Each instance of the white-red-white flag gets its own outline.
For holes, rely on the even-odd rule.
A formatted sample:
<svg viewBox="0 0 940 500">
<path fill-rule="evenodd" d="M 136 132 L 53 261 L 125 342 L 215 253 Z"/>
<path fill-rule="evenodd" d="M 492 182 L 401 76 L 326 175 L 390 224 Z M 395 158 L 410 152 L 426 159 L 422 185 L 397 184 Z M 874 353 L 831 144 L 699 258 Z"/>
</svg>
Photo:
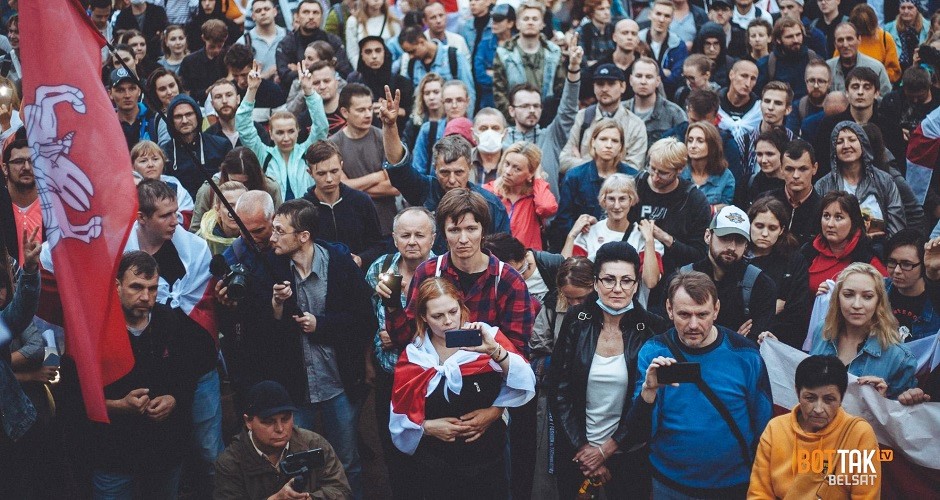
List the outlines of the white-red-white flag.
<svg viewBox="0 0 940 500">
<path fill-rule="evenodd" d="M 110 100 L 102 84 L 100 69 L 103 40 L 78 0 L 22 1 L 19 6 L 24 120 L 35 169 L 49 248 L 63 308 L 66 333 L 66 350 L 76 362 L 87 413 L 91 420 L 108 422 L 103 387 L 125 375 L 134 363 L 127 332 L 115 285 L 116 272 L 128 234 L 138 210 L 129 154 Z"/>
</svg>

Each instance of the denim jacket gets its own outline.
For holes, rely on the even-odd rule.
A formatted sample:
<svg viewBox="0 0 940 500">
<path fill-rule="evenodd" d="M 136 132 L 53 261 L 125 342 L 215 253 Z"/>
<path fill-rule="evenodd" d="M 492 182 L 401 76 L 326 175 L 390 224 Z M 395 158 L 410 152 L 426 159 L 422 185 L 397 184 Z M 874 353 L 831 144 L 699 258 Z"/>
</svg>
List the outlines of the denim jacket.
<svg viewBox="0 0 940 500">
<path fill-rule="evenodd" d="M 937 333 L 940 329 L 940 315 L 936 309 L 934 304 L 933 297 L 930 296 L 931 288 L 938 289 L 936 286 L 932 287 L 929 281 L 925 291 L 928 295 L 924 303 L 924 307 L 918 317 L 914 322 L 911 329 L 911 336 L 907 339 L 902 340 L 909 341 L 917 340 Z M 887 293 L 890 297 L 893 287 L 893 281 L 889 278 L 884 279 Z"/>
<path fill-rule="evenodd" d="M 6 356 L 0 356 L 0 419 L 3 423 L 3 428 L 9 438 L 14 441 L 22 437 L 34 423 L 37 417 L 37 411 L 24 392 L 15 377 Z M 31 274 L 21 273 L 12 301 L 0 313 L 0 318 L 12 334 L 16 334 L 28 327 L 37 310 L 40 290 L 39 271 Z"/>
<path fill-rule="evenodd" d="M 894 344 L 883 350 L 876 336 L 870 336 L 865 342 L 862 348 L 848 366 L 848 372 L 857 376 L 875 376 L 883 378 L 888 386 L 886 397 L 896 399 L 901 393 L 918 385 L 915 377 L 916 367 L 916 360 L 909 348 L 903 344 Z M 835 340 L 826 340 L 822 335 L 818 335 L 810 353 L 812 355 L 827 355 L 838 356 L 838 349 Z"/>
</svg>

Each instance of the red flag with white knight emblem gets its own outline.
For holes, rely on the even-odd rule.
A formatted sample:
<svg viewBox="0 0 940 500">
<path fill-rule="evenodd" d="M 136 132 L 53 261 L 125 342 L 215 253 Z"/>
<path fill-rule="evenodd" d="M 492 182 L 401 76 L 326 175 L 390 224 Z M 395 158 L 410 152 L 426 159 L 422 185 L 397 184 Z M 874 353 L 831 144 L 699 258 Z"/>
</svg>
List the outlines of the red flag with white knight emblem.
<svg viewBox="0 0 940 500">
<path fill-rule="evenodd" d="M 128 373 L 134 363 L 124 319 L 115 285 L 116 271 L 131 227 L 138 211 L 129 154 L 110 100 L 101 82 L 101 50 L 104 42 L 78 0 L 22 1 L 19 6 L 24 121 L 31 150 L 46 232 L 46 243 L 50 252 L 65 319 L 66 351 L 76 361 L 88 418 L 97 421 L 108 422 L 103 388 Z"/>
</svg>

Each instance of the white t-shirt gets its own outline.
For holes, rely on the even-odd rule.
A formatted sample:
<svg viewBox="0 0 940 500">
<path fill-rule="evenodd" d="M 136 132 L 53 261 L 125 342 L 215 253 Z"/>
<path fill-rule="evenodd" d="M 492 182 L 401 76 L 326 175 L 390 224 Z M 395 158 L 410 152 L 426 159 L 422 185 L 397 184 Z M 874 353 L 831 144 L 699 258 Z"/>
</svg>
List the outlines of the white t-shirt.
<svg viewBox="0 0 940 500">
<path fill-rule="evenodd" d="M 603 357 L 595 352 L 588 378 L 586 397 L 586 437 L 589 443 L 595 446 L 599 446 L 612 436 L 616 431 L 622 416 L 623 407 L 629 386 L 629 376 L 623 353 L 610 357 Z"/>
<path fill-rule="evenodd" d="M 607 219 L 603 219 L 591 227 L 588 233 L 581 233 L 574 241 L 574 250 L 573 255 L 578 256 L 585 256 L 592 261 L 595 257 L 597 250 L 605 243 L 613 241 L 621 241 L 625 233 L 612 230 L 608 227 Z"/>
<path fill-rule="evenodd" d="M 885 220 L 881 207 L 877 200 L 873 194 L 869 194 L 865 199 L 859 200 L 861 212 L 870 214 L 872 220 L 883 221 Z M 843 183 L 845 191 L 855 196 L 857 192 L 857 185 L 852 185 L 843 179 Z"/>
</svg>

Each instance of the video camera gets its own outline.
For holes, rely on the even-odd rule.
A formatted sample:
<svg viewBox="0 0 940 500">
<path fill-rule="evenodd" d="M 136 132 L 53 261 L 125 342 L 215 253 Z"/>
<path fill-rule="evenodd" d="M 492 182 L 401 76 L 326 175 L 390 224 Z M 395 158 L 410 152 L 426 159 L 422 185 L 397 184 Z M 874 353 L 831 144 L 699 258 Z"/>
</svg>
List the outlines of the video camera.
<svg viewBox="0 0 940 500">
<path fill-rule="evenodd" d="M 279 464 L 280 471 L 285 475 L 290 476 L 294 478 L 291 484 L 292 489 L 300 494 L 306 488 L 304 475 L 311 470 L 325 466 L 325 460 L 322 447 L 310 450 L 291 454 L 285 457 Z"/>
<path fill-rule="evenodd" d="M 247 269 L 244 265 L 239 263 L 229 266 L 222 255 L 218 254 L 212 257 L 210 264 L 210 273 L 215 277 L 221 281 L 223 287 L 227 287 L 227 293 L 228 297 L 234 300 L 240 300 L 246 296 L 249 282 L 249 274 Z"/>
</svg>

